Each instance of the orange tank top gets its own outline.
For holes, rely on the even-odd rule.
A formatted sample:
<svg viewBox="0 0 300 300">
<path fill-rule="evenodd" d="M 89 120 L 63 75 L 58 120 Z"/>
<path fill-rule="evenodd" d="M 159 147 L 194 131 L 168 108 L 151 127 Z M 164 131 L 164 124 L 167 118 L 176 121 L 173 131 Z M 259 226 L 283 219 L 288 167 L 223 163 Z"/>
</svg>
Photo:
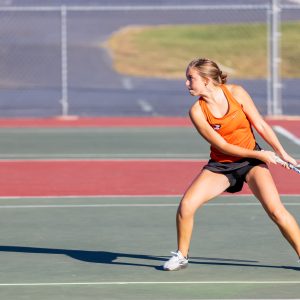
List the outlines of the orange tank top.
<svg viewBox="0 0 300 300">
<path fill-rule="evenodd" d="M 201 108 L 208 122 L 214 130 L 224 138 L 228 143 L 232 144 L 248 149 L 254 149 L 256 144 L 255 138 L 252 129 L 251 125 L 244 112 L 243 113 L 242 105 L 234 98 L 225 85 L 221 85 L 224 94 L 228 102 L 228 111 L 223 117 L 219 118 L 214 117 L 207 106 L 206 102 L 200 98 L 199 100 Z M 222 153 L 212 146 L 210 156 L 212 160 L 220 162 L 233 162 L 237 161 L 241 159 L 241 157 L 232 156 Z"/>
</svg>

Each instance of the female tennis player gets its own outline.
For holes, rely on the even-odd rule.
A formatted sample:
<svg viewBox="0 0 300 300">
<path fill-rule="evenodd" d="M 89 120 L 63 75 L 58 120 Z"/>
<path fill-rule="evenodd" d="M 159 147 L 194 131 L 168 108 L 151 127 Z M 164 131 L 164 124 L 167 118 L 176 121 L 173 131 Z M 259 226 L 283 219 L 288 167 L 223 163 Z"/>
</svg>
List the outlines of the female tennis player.
<svg viewBox="0 0 300 300">
<path fill-rule="evenodd" d="M 227 75 L 222 72 L 216 63 L 208 59 L 194 59 L 188 66 L 186 73 L 186 85 L 191 95 L 200 97 L 192 106 L 190 110 L 190 117 L 198 132 L 211 146 L 210 159 L 201 172 L 194 180 L 185 193 L 179 205 L 176 218 L 177 224 L 177 252 L 172 252 L 173 256 L 163 265 L 164 270 L 173 271 L 188 267 L 188 256 L 194 221 L 194 215 L 197 209 L 205 203 L 225 191 L 232 193 L 240 191 L 245 181 L 258 199 L 269 216 L 276 224 L 284 236 L 300 257 L 300 229 L 294 217 L 286 210 L 281 201 L 277 190 L 267 165 L 276 164 L 276 155 L 286 162 L 297 165 L 296 161 L 286 152 L 271 128 L 262 118 L 248 93 L 239 85 L 226 84 Z M 252 129 L 252 125 L 260 135 L 275 151 L 262 151 L 256 141 Z"/>
</svg>

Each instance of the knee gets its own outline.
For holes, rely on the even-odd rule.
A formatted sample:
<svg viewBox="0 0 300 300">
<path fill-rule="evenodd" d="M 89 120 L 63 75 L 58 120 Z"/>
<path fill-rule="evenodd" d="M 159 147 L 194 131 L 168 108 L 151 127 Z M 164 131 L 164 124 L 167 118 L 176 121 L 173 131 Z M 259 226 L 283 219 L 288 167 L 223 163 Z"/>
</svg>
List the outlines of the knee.
<svg viewBox="0 0 300 300">
<path fill-rule="evenodd" d="M 184 198 L 181 202 L 178 208 L 177 214 L 181 219 L 193 217 L 197 209 L 197 206 L 196 208 L 194 204 L 193 206 L 193 201 L 190 200 L 192 199 L 186 199 Z"/>
<path fill-rule="evenodd" d="M 282 225 L 280 224 L 285 224 L 288 217 L 288 213 L 286 209 L 283 207 L 279 208 L 277 208 L 269 212 L 270 218 L 277 224 Z"/>
</svg>

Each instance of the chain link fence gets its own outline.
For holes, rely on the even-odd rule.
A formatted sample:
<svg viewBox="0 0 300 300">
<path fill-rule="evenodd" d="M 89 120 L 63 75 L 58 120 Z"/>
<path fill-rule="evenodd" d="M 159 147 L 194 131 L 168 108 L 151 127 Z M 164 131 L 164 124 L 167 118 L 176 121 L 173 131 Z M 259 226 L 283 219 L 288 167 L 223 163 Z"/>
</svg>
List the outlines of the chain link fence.
<svg viewBox="0 0 300 300">
<path fill-rule="evenodd" d="M 300 69 L 298 65 L 300 61 L 299 47 L 297 46 L 300 42 L 299 28 L 300 20 L 300 5 L 286 5 L 282 7 L 281 12 L 280 40 L 281 40 L 280 46 L 281 53 L 280 58 L 282 79 L 280 88 L 282 92 L 281 99 L 283 114 L 298 115 L 300 114 L 299 98 L 300 88 Z M 294 31 L 291 28 L 293 24 L 297 25 L 295 29 L 299 29 Z"/>
<path fill-rule="evenodd" d="M 274 7 L 265 5 L 181 6 L 86 6 L 0 7 L 0 117 L 25 117 L 69 115 L 86 116 L 136 116 L 173 115 L 184 116 L 193 101 L 186 91 L 184 76 L 186 64 L 195 56 L 208 57 L 220 62 L 224 70 L 229 73 L 230 83 L 242 84 L 250 93 L 262 114 L 267 115 L 277 114 L 300 115 L 300 109 L 297 98 L 300 93 L 300 77 L 296 66 L 299 60 L 298 52 L 299 38 L 300 6 L 294 5 L 278 7 L 278 25 L 281 35 L 272 35 Z M 197 26 L 201 32 L 195 46 L 191 46 L 183 38 L 180 45 L 177 38 L 164 46 L 169 52 L 170 64 L 182 68 L 182 77 L 171 77 L 165 73 L 160 76 L 151 73 L 141 74 L 129 71 L 134 64 L 145 70 L 146 63 L 162 65 L 167 60 L 154 45 L 149 54 L 149 43 L 146 49 L 130 53 L 124 59 L 134 57 L 123 70 L 119 71 L 116 66 L 116 51 L 107 45 L 110 38 L 129 28 L 142 29 L 149 26 L 155 28 L 172 25 L 177 33 L 184 27 Z M 132 38 L 128 36 L 116 46 L 117 50 L 127 50 L 127 42 Z M 278 53 L 278 57 L 274 56 L 277 39 L 281 42 Z M 278 82 L 274 76 L 274 62 L 278 69 Z"/>
</svg>

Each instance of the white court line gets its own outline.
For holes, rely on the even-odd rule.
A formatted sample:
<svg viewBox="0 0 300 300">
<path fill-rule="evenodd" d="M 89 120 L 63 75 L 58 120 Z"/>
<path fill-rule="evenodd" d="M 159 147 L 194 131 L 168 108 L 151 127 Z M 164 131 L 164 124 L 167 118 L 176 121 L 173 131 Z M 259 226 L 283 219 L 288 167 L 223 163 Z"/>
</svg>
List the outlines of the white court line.
<svg viewBox="0 0 300 300">
<path fill-rule="evenodd" d="M 18 133 L 22 133 L 45 134 L 62 134 L 66 133 L 70 134 L 75 135 L 82 132 L 103 133 L 151 133 L 155 131 L 162 131 L 166 132 L 171 131 L 190 133 L 191 135 L 194 134 L 192 125 L 179 125 L 175 126 L 157 125 L 142 126 L 142 127 L 138 125 L 134 126 L 116 126 L 92 127 L 3 127 L 5 126 L 0 127 L 0 133 L 12 133 L 10 134 Z"/>
<path fill-rule="evenodd" d="M 127 90 L 132 90 L 133 88 L 133 86 L 131 78 L 125 77 L 122 78 L 122 83 L 123 87 Z"/>
<path fill-rule="evenodd" d="M 154 110 L 151 104 L 147 101 L 143 99 L 139 99 L 137 102 L 137 103 L 143 112 L 153 113 L 154 111 Z"/>
<path fill-rule="evenodd" d="M 58 205 L 60 204 L 56 204 L 50 205 L 52 204 L 46 205 L 34 205 L 28 204 L 30 205 L 4 205 L 0 206 L 0 210 L 3 209 L 33 208 L 94 208 L 101 207 L 99 208 L 112 207 L 176 207 L 179 205 L 177 204 L 64 204 Z"/>
<path fill-rule="evenodd" d="M 106 198 L 122 198 L 120 199 L 129 198 L 133 199 L 140 198 L 181 198 L 183 194 L 180 194 L 176 195 L 64 195 L 66 196 L 61 195 L 57 195 L 37 196 L 0 196 L 0 200 L 5 200 L 32 199 L 42 199 L 44 200 L 51 199 L 97 199 L 97 198 L 101 199 Z M 253 194 L 249 193 L 250 194 L 239 194 L 235 195 L 227 194 L 221 195 L 218 197 L 226 197 L 224 198 L 233 197 L 250 197 L 255 198 Z M 300 194 L 281 194 L 282 197 L 300 197 Z M 209 203 L 206 205 L 210 205 L 213 203 Z"/>
<path fill-rule="evenodd" d="M 280 126 L 273 126 L 273 128 L 274 130 L 282 135 L 291 141 L 299 146 L 300 146 L 300 138 L 299 138 L 284 128 Z"/>
<path fill-rule="evenodd" d="M 92 199 L 101 198 L 99 199 L 108 198 L 122 198 L 120 199 L 127 198 L 158 198 L 156 197 L 163 198 L 177 198 L 183 196 L 181 195 L 64 195 L 66 196 L 58 195 L 48 195 L 46 196 L 0 196 L 0 200 L 11 199 L 66 199 Z M 251 196 L 250 193 L 249 195 L 245 195 L 247 196 Z"/>
<path fill-rule="evenodd" d="M 58 154 L 41 154 L 33 153 L 31 154 L 0 154 L 0 162 L 16 162 L 21 161 L 25 162 L 34 161 L 78 161 L 82 160 L 83 161 L 174 161 L 178 162 L 183 161 L 204 162 L 208 162 L 208 156 L 203 154 L 164 154 L 155 153 L 149 154 L 148 153 L 142 154 L 86 154 L 82 155 L 78 154 L 66 154 L 62 153 Z"/>
<path fill-rule="evenodd" d="M 0 286 L 4 287 L 15 286 L 13 287 L 20 286 L 72 286 L 76 285 L 80 286 L 87 285 L 162 285 L 185 284 L 241 284 L 245 284 L 249 285 L 258 284 L 300 284 L 300 281 L 151 281 L 147 282 L 137 281 L 118 281 L 114 282 L 60 282 L 46 283 L 48 282 L 42 283 L 43 282 L 37 283 L 0 283 Z"/>
<path fill-rule="evenodd" d="M 29 204 L 27 205 L 2 205 L 0 206 L 0 210 L 3 209 L 22 209 L 39 208 L 37 209 L 44 208 L 98 208 L 127 207 L 177 207 L 179 203 L 173 204 L 168 204 L 170 203 L 166 204 L 62 204 L 34 205 Z M 229 207 L 236 206 L 261 206 L 261 204 L 259 203 L 212 203 L 208 204 L 205 204 L 204 207 L 222 207 L 231 206 Z M 285 206 L 300 206 L 300 203 L 284 203 Z"/>
</svg>

